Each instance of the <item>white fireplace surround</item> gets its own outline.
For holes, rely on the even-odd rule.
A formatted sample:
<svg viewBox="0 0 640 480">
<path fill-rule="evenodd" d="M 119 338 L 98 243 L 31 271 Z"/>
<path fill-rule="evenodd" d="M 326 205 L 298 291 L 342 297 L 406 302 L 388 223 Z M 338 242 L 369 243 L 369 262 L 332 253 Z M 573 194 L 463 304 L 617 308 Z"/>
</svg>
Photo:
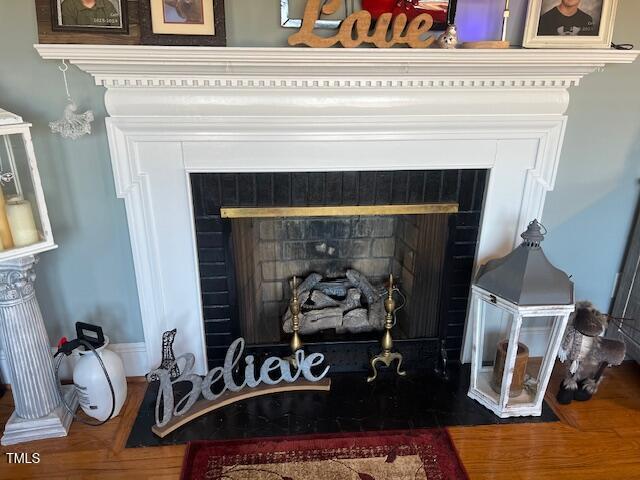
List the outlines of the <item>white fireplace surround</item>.
<svg viewBox="0 0 640 480">
<path fill-rule="evenodd" d="M 147 369 L 160 364 L 162 332 L 177 326 L 176 353 L 194 352 L 200 374 L 207 369 L 189 175 L 195 172 L 261 172 L 441 169 L 490 169 L 476 263 L 507 253 L 519 241 L 518 235 L 532 218 L 541 219 L 546 193 L 553 189 L 566 122 L 569 89 L 585 75 L 610 63 L 631 63 L 639 52 L 604 50 L 519 50 L 494 51 L 375 49 L 213 48 L 67 45 L 35 45 L 43 59 L 66 59 L 94 76 L 97 83 L 106 87 L 107 126 L 117 195 L 125 200 L 145 338 Z"/>
</svg>

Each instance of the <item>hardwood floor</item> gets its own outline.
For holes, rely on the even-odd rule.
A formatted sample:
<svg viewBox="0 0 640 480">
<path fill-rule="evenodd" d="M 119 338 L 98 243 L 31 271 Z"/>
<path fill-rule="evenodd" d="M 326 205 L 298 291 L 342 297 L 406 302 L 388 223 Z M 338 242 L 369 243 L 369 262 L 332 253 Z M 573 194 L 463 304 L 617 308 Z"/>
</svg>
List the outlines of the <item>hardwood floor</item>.
<svg viewBox="0 0 640 480">
<path fill-rule="evenodd" d="M 628 363 L 610 370 L 596 397 L 588 402 L 562 406 L 556 405 L 552 398 L 560 382 L 556 371 L 547 398 L 562 421 L 558 423 L 499 425 L 476 427 L 454 427 L 449 430 L 471 479 L 604 479 L 640 479 L 640 365 Z M 69 436 L 62 439 L 38 441 L 27 444 L 0 448 L 0 479 L 89 479 L 93 478 L 108 479 L 175 479 L 179 477 L 185 446 L 132 449 L 123 449 L 146 387 L 144 382 L 131 381 L 127 402 L 121 415 L 101 428 L 93 428 L 74 422 Z M 9 465 L 5 452 L 40 453 L 40 464 Z M 10 393 L 0 401 L 0 426 L 4 424 L 12 410 Z"/>
</svg>

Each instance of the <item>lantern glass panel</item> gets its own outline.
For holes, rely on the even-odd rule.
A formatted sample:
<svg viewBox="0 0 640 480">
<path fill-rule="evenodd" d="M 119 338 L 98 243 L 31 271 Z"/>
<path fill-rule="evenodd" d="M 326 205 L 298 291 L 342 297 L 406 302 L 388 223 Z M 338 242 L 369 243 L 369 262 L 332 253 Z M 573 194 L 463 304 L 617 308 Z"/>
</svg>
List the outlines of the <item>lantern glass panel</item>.
<svg viewBox="0 0 640 480">
<path fill-rule="evenodd" d="M 27 163 L 27 155 L 25 145 L 21 134 L 12 134 L 8 135 L 4 135 L 0 137 L 0 175 L 5 175 L 9 174 L 13 175 L 12 181 L 2 181 L 2 191 L 6 199 L 21 195 L 19 184 L 16 178 L 16 163 Z"/>
<path fill-rule="evenodd" d="M 22 133 L 0 136 L 0 184 L 14 244 L 10 249 L 3 245 L 5 251 L 28 246 L 39 242 L 44 238 L 39 205 L 32 173 L 35 166 L 32 160 L 28 141 Z"/>
<path fill-rule="evenodd" d="M 511 388 L 511 394 L 508 399 L 507 406 L 518 406 L 528 404 L 532 405 L 538 402 L 538 393 L 545 367 L 555 359 L 548 359 L 552 348 L 553 333 L 557 317 L 551 316 L 523 316 L 519 339 L 520 348 L 516 360 Z"/>
<path fill-rule="evenodd" d="M 508 338 L 514 319 L 514 314 L 489 301 L 478 299 L 478 314 L 477 318 L 480 323 L 478 330 L 479 338 L 477 353 L 479 355 L 476 388 L 497 403 L 500 397 L 501 378 L 494 377 L 494 372 L 499 371 L 501 358 L 498 353 L 501 342 Z"/>
</svg>

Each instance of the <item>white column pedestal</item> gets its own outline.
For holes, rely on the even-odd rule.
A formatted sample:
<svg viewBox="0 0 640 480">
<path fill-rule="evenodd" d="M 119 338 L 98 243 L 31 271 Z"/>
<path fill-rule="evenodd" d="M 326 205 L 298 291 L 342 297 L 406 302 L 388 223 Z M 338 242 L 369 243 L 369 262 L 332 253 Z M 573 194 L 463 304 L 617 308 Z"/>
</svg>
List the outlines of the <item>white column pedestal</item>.
<svg viewBox="0 0 640 480">
<path fill-rule="evenodd" d="M 0 444 L 4 446 L 12 445 L 20 443 L 49 438 L 55 438 L 67 436 L 73 417 L 69 411 L 61 404 L 46 416 L 32 420 L 19 417 L 15 411 L 8 420 Z M 73 385 L 62 386 L 66 403 L 75 411 L 78 407 L 78 398 Z"/>
<path fill-rule="evenodd" d="M 4 347 L 11 380 L 15 410 L 6 425 L 0 444 L 5 445 L 40 439 L 66 436 L 73 417 L 62 404 L 56 382 L 50 344 L 35 295 L 34 287 L 35 273 L 33 269 L 36 259 L 32 255 L 18 259 L 0 263 L 0 338 Z M 65 399 L 70 406 L 77 408 L 77 400 L 74 388 L 70 387 L 65 392 Z"/>
</svg>

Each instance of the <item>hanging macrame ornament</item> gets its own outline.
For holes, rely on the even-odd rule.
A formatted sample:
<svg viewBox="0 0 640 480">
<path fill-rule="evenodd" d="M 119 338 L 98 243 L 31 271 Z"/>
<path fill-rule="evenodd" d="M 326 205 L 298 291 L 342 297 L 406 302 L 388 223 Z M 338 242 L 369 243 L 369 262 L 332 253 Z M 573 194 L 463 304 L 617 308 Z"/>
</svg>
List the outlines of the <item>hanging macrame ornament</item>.
<svg viewBox="0 0 640 480">
<path fill-rule="evenodd" d="M 70 93 L 66 73 L 68 66 L 63 59 L 63 65 L 58 67 L 62 73 L 68 102 L 64 110 L 63 116 L 58 120 L 49 123 L 52 133 L 58 133 L 64 138 L 77 139 L 82 136 L 91 133 L 91 124 L 94 120 L 94 115 L 92 111 L 88 110 L 83 113 L 76 113 L 78 108 Z"/>
</svg>

